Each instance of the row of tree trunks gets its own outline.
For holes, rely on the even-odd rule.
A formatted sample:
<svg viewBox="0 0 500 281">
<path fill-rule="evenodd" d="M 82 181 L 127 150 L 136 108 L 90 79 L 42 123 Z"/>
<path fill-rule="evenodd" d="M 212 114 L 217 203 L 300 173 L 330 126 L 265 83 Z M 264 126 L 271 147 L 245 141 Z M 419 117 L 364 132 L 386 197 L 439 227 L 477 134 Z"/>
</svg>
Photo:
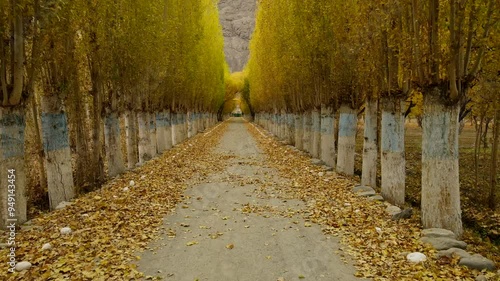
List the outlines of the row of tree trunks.
<svg viewBox="0 0 500 281">
<path fill-rule="evenodd" d="M 124 119 L 127 153 L 126 166 L 130 169 L 135 167 L 137 163 L 144 163 L 156 155 L 172 148 L 174 140 L 174 131 L 170 117 L 175 116 L 181 121 L 175 125 L 178 129 L 176 142 L 179 143 L 187 138 L 186 114 L 182 113 L 170 114 L 170 110 L 152 114 L 143 112 L 125 111 L 121 117 L 116 113 L 108 113 L 103 122 L 93 120 L 93 127 L 92 135 L 87 136 L 94 140 L 98 138 L 99 143 L 103 138 L 109 178 L 123 173 L 126 169 L 124 156 L 121 149 L 121 140 L 120 117 Z M 0 175 L 0 185 L 6 189 L 0 195 L 1 205 L 0 222 L 3 227 L 15 219 L 16 223 L 24 223 L 27 219 L 27 205 L 26 182 L 24 152 L 26 121 L 26 109 L 23 105 L 16 107 L 0 107 L 0 162 L 1 166 Z M 70 147 L 70 134 L 68 118 L 65 108 L 58 96 L 48 95 L 42 97 L 40 118 L 41 122 L 41 134 L 45 159 L 44 160 L 50 208 L 54 209 L 59 203 L 73 199 L 77 193 L 85 190 L 76 190 L 74 182 L 72 160 L 72 153 Z M 84 124 L 80 124 L 70 131 L 76 136 L 75 143 L 77 158 L 81 157 L 80 153 L 99 154 L 103 147 L 94 143 L 91 151 L 83 139 L 85 128 Z M 216 117 L 212 114 L 207 113 L 201 114 L 196 113 L 196 122 L 192 136 L 216 124 Z M 79 169 L 86 163 L 92 165 L 91 158 L 101 159 L 101 156 L 90 155 L 86 159 L 77 159 L 76 164 L 80 163 Z M 90 185 L 95 185 L 98 175 L 91 179 L 83 177 L 80 179 L 94 181 Z M 74 119 L 79 122 L 86 118 L 87 114 L 81 114 L 80 119 Z"/>
<path fill-rule="evenodd" d="M 3 228 L 10 223 L 10 219 L 17 219 L 17 223 L 22 223 L 26 221 L 27 217 L 26 206 L 27 208 L 27 201 L 25 185 L 26 180 L 25 171 L 24 151 L 25 131 L 26 125 L 25 110 L 24 106 L 7 108 L 0 106 L 0 185 L 2 188 L 0 195 L 0 222 Z"/>
</svg>

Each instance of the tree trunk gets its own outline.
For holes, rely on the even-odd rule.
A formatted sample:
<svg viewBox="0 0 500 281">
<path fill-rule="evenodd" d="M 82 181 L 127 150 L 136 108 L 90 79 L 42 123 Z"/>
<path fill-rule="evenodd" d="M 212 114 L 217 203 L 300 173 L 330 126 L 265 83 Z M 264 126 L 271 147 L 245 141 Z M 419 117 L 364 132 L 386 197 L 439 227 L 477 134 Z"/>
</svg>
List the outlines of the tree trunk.
<svg viewBox="0 0 500 281">
<path fill-rule="evenodd" d="M 281 140 L 286 142 L 288 141 L 287 128 L 287 116 L 285 111 L 283 109 L 280 113 L 280 130 Z"/>
<path fill-rule="evenodd" d="M 462 225 L 460 199 L 458 137 L 459 123 L 458 119 L 459 105 L 447 106 L 440 102 L 440 88 L 435 88 L 427 93 L 424 93 L 422 151 L 422 196 L 421 200 L 422 220 L 424 228 L 442 228 L 451 230 L 460 237 L 463 231 Z"/>
<path fill-rule="evenodd" d="M 288 113 L 287 116 L 287 122 L 288 144 L 293 145 L 295 145 L 295 140 L 294 136 L 295 132 L 295 126 L 294 128 L 295 122 L 295 118 L 294 114 L 290 113 Z"/>
<path fill-rule="evenodd" d="M 191 111 L 187 111 L 186 115 L 187 119 L 186 117 L 187 138 L 191 138 L 193 136 L 194 126 L 194 113 Z"/>
<path fill-rule="evenodd" d="M 172 134 L 171 132 L 172 138 L 172 146 L 176 146 L 179 142 L 178 141 L 178 137 L 179 133 L 178 128 L 179 130 L 178 121 L 178 114 L 176 113 L 171 113 L 171 120 Z"/>
<path fill-rule="evenodd" d="M 127 111 L 125 115 L 125 125 L 126 135 L 127 157 L 128 169 L 133 169 L 138 162 L 137 151 L 137 119 L 135 111 Z"/>
<path fill-rule="evenodd" d="M 381 100 L 382 111 L 381 138 L 381 193 L 385 200 L 394 205 L 403 206 L 405 198 L 405 170 L 404 127 L 404 112 L 405 102 L 400 98 L 388 97 Z"/>
<path fill-rule="evenodd" d="M 303 118 L 303 114 L 299 113 L 296 113 L 294 123 L 295 121 L 295 147 L 300 150 L 302 150 L 304 149 L 303 144 L 303 132 L 304 134 L 303 127 L 303 122 L 304 124 Z"/>
<path fill-rule="evenodd" d="M 312 112 L 312 130 L 311 141 L 312 139 L 311 146 L 311 151 L 312 157 L 317 158 L 319 159 L 321 155 L 321 119 L 320 111 L 318 109 L 314 108 Z"/>
<path fill-rule="evenodd" d="M 363 154 L 362 175 L 361 184 L 365 186 L 369 186 L 376 189 L 378 151 L 377 146 L 377 124 L 378 100 L 367 100 L 365 110 L 364 138 L 363 150 Z"/>
<path fill-rule="evenodd" d="M 108 177 L 114 177 L 124 172 L 125 168 L 121 147 L 121 139 L 120 126 L 118 117 L 117 113 L 111 113 L 106 117 L 105 122 L 105 136 L 106 154 L 108 162 Z"/>
<path fill-rule="evenodd" d="M 156 134 L 157 142 L 158 153 L 160 153 L 160 154 L 164 152 L 168 149 L 167 146 L 167 129 L 168 129 L 166 116 L 166 112 L 165 111 L 161 111 L 157 113 L 156 114 L 156 126 L 157 130 Z"/>
<path fill-rule="evenodd" d="M 145 112 L 137 112 L 138 134 L 138 144 L 139 164 L 143 164 L 151 159 L 152 159 L 150 148 L 150 142 L 149 121 L 148 119 L 149 113 Z"/>
<path fill-rule="evenodd" d="M 157 138 L 156 133 L 157 135 L 156 120 L 156 113 L 154 112 L 148 114 L 149 120 L 149 128 L 150 140 L 149 147 L 150 153 L 153 159 L 158 154 L 157 145 Z"/>
<path fill-rule="evenodd" d="M 172 125 L 171 114 L 170 110 L 166 110 L 164 111 L 165 121 L 165 137 L 166 149 L 168 150 L 172 148 L 173 147 L 172 138 Z"/>
<path fill-rule="evenodd" d="M 42 118 L 41 116 L 44 148 L 45 154 L 45 166 L 46 170 L 49 199 L 49 205 L 52 210 L 61 202 L 71 200 L 75 195 L 75 189 L 73 179 L 72 161 L 69 143 L 69 138 L 67 117 L 61 102 L 57 96 L 43 96 L 41 105 L 42 111 Z"/>
<path fill-rule="evenodd" d="M 488 199 L 488 204 L 491 209 L 495 211 L 496 205 L 496 196 L 497 180 L 498 150 L 500 134 L 500 121 L 499 123 L 500 115 L 500 109 L 499 107 L 500 105 L 497 101 L 497 109 L 495 113 L 493 128 L 493 141 L 491 155 L 490 178 L 490 187 Z"/>
<path fill-rule="evenodd" d="M 335 139 L 334 130 L 334 123 L 335 125 L 334 118 L 333 110 L 331 107 L 327 107 L 323 105 L 321 108 L 321 160 L 327 165 L 335 169 L 336 163 Z"/>
<path fill-rule="evenodd" d="M 24 106 L 18 106 L 14 108 L 6 108 L 0 107 L 0 201 L 0 228 L 4 229 L 8 224 L 13 223 L 19 224 L 24 223 L 27 219 L 27 209 L 26 180 L 24 154 L 25 131 L 26 125 L 25 110 Z M 14 208 L 12 213 L 8 208 Z"/>
<path fill-rule="evenodd" d="M 306 152 L 311 153 L 311 143 L 312 145 L 311 138 L 312 117 L 310 112 L 306 111 L 303 116 L 303 150 Z"/>
<path fill-rule="evenodd" d="M 338 140 L 337 168 L 337 172 L 346 174 L 347 175 L 354 175 L 355 144 L 356 133 L 357 125 L 357 112 L 351 108 L 347 105 L 343 104 L 340 109 Z"/>
</svg>

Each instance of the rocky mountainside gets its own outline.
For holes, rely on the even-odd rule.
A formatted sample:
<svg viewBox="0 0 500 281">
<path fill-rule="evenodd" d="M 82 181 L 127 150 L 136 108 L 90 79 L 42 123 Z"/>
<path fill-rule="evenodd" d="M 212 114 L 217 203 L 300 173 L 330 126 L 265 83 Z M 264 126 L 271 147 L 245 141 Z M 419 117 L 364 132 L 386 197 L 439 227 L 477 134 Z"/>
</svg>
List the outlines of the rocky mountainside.
<svg viewBox="0 0 500 281">
<path fill-rule="evenodd" d="M 256 0 L 220 0 L 219 4 L 220 18 L 221 23 L 225 40 L 225 51 L 226 59 L 232 72 L 242 71 L 247 62 L 249 57 L 249 43 L 255 24 Z"/>
</svg>

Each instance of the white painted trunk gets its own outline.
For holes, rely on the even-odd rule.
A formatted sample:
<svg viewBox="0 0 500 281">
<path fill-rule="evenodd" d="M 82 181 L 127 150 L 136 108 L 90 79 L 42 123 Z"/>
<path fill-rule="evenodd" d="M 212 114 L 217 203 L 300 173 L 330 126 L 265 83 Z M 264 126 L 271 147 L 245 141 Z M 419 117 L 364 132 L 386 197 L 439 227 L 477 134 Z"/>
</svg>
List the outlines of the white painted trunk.
<svg viewBox="0 0 500 281">
<path fill-rule="evenodd" d="M 449 229 L 459 236 L 463 234 L 460 200 L 458 139 L 459 127 L 458 117 L 459 109 L 458 105 L 450 106 L 446 106 L 441 103 L 439 99 L 439 90 L 434 88 L 434 92 L 424 94 L 424 103 L 422 147 L 422 196 L 421 200 L 422 220 L 424 228 L 440 228 Z"/>
<path fill-rule="evenodd" d="M 312 117 L 310 112 L 304 112 L 303 119 L 303 150 L 306 152 L 310 153 L 311 151 L 311 137 Z"/>
<path fill-rule="evenodd" d="M 186 113 L 187 121 L 187 138 L 190 138 L 194 136 L 195 124 L 195 113 L 189 111 Z"/>
<path fill-rule="evenodd" d="M 172 138 L 172 125 L 171 114 L 170 110 L 166 110 L 164 111 L 165 123 L 165 138 L 166 148 L 167 150 L 172 148 L 173 147 Z"/>
<path fill-rule="evenodd" d="M 281 138 L 279 138 L 283 141 L 287 141 L 288 140 L 287 131 L 287 116 L 285 112 L 286 111 L 281 111 L 280 118 L 280 134 Z"/>
<path fill-rule="evenodd" d="M 295 127 L 294 129 L 295 122 L 295 118 L 294 114 L 290 113 L 288 113 L 287 116 L 287 133 L 288 141 L 287 139 L 288 144 L 293 145 L 295 145 L 294 137 Z"/>
<path fill-rule="evenodd" d="M 294 123 L 295 121 L 295 147 L 300 150 L 302 150 L 304 149 L 303 144 L 303 132 L 304 134 L 303 127 L 303 122 L 304 124 L 303 118 L 303 114 L 299 113 L 296 113 Z"/>
<path fill-rule="evenodd" d="M 151 159 L 152 159 L 150 148 L 150 142 L 149 122 L 148 117 L 149 113 L 143 112 L 137 112 L 138 134 L 138 145 L 139 163 L 143 164 Z"/>
<path fill-rule="evenodd" d="M 182 141 L 186 140 L 188 136 L 188 117 L 187 113 L 183 113 L 182 115 L 183 127 L 182 126 L 183 130 L 182 137 L 183 135 Z"/>
<path fill-rule="evenodd" d="M 137 144 L 137 120 L 136 115 L 134 111 L 127 111 L 124 117 L 125 119 L 126 140 L 127 152 L 127 161 L 129 169 L 133 169 L 138 161 L 137 152 L 136 154 Z"/>
<path fill-rule="evenodd" d="M 48 191 L 50 208 L 54 209 L 57 205 L 63 201 L 68 201 L 75 197 L 75 189 L 73 179 L 73 175 L 71 153 L 69 143 L 69 138 L 67 118 L 66 114 L 56 97 L 44 97 L 42 100 L 42 117 L 41 115 L 43 141 L 45 156 L 45 165 L 47 176 Z"/>
<path fill-rule="evenodd" d="M 404 111 L 405 103 L 403 99 L 388 98 L 384 98 L 381 103 L 382 107 L 381 136 L 381 193 L 385 200 L 394 205 L 403 206 L 405 195 L 405 160 L 404 137 Z"/>
<path fill-rule="evenodd" d="M 318 158 L 319 159 L 321 155 L 321 121 L 320 112 L 318 109 L 314 108 L 312 112 L 312 132 L 311 137 L 312 141 L 311 144 L 311 154 L 314 158 Z"/>
<path fill-rule="evenodd" d="M 157 150 L 160 154 L 167 150 L 167 122 L 166 118 L 165 111 L 161 111 L 161 112 L 156 113 L 156 134 Z"/>
<path fill-rule="evenodd" d="M 357 125 L 357 114 L 355 110 L 351 108 L 347 105 L 343 105 L 340 107 L 339 128 L 338 146 L 337 165 L 336 169 L 338 173 L 342 173 L 348 175 L 354 175 L 355 144 L 355 140 Z"/>
<path fill-rule="evenodd" d="M 116 113 L 111 113 L 106 117 L 105 122 L 105 138 L 106 154 L 108 165 L 108 177 L 114 177 L 122 173 L 125 171 L 125 167 L 121 148 L 120 127 L 118 116 Z"/>
<path fill-rule="evenodd" d="M 174 146 L 178 144 L 178 133 L 179 135 L 178 128 L 178 114 L 176 113 L 171 113 L 171 125 L 172 131 L 171 129 L 172 141 L 172 146 Z"/>
<path fill-rule="evenodd" d="M 334 116 L 333 109 L 330 107 L 322 106 L 321 111 L 321 160 L 327 165 L 335 169 L 336 163 L 335 139 L 334 128 L 335 123 L 334 120 Z"/>
<path fill-rule="evenodd" d="M 150 147 L 149 147 L 152 157 L 156 157 L 157 153 L 158 155 L 157 144 L 157 140 L 156 131 L 157 133 L 156 124 L 156 114 L 154 113 L 150 113 L 149 116 L 149 123 L 150 143 Z"/>
<path fill-rule="evenodd" d="M 362 175 L 361 184 L 365 186 L 376 188 L 377 166 L 378 153 L 377 146 L 377 120 L 378 104 L 377 100 L 369 100 L 366 102 L 365 113 L 364 136 L 363 153 Z"/>
<path fill-rule="evenodd" d="M 25 129 L 26 128 L 25 113 L 25 109 L 21 107 L 17 108 L 4 108 L 0 107 L 0 202 L 0 228 L 3 229 L 9 224 L 14 222 L 18 225 L 27 221 L 27 208 L 26 179 L 24 155 Z M 9 207 L 14 207 L 14 212 L 9 212 Z"/>
</svg>

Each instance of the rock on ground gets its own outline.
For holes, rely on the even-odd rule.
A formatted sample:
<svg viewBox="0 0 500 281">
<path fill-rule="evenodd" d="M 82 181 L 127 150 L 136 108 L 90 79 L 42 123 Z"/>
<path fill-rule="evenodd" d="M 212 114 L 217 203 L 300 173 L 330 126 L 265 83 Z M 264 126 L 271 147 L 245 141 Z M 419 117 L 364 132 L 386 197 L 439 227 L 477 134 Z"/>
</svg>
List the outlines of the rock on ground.
<svg viewBox="0 0 500 281">
<path fill-rule="evenodd" d="M 430 244 L 437 250 L 446 250 L 452 248 L 456 248 L 465 249 L 467 245 L 465 242 L 445 237 L 433 237 L 435 238 L 427 237 L 423 237 L 420 239 L 423 243 L 427 243 Z"/>
<path fill-rule="evenodd" d="M 372 187 L 360 185 L 359 186 L 355 186 L 352 190 L 354 193 L 363 192 L 371 191 L 375 192 L 375 191 Z"/>
<path fill-rule="evenodd" d="M 497 268 L 496 267 L 494 262 L 478 254 L 474 254 L 474 255 L 469 257 L 465 257 L 460 260 L 459 265 L 466 266 L 473 269 L 482 270 L 486 269 L 487 270 L 493 271 Z"/>
<path fill-rule="evenodd" d="M 15 267 L 15 270 L 18 271 L 22 271 L 30 269 L 32 265 L 31 263 L 26 261 L 22 261 L 22 262 L 17 263 Z"/>
<path fill-rule="evenodd" d="M 418 263 L 426 261 L 427 259 L 426 255 L 422 253 L 418 252 L 414 252 L 412 253 L 411 253 L 406 256 L 407 260 L 414 263 Z"/>
<path fill-rule="evenodd" d="M 392 216 L 401 212 L 401 209 L 399 207 L 392 205 L 388 205 L 386 209 L 386 213 L 390 215 L 391 216 Z"/>
<path fill-rule="evenodd" d="M 396 220 L 395 221 L 402 219 L 408 219 L 412 217 L 413 212 L 411 208 L 407 208 L 401 212 L 394 215 L 393 214 L 392 220 Z"/>
<path fill-rule="evenodd" d="M 57 210 L 65 208 L 73 204 L 70 202 L 63 201 L 61 202 L 57 205 L 55 209 Z"/>
<path fill-rule="evenodd" d="M 446 237 L 451 239 L 455 239 L 457 238 L 455 234 L 451 231 L 446 229 L 436 228 L 431 228 L 427 229 L 424 229 L 422 232 L 422 236 L 432 238 L 442 237 Z"/>
<path fill-rule="evenodd" d="M 438 251 L 437 256 L 438 257 L 446 256 L 447 257 L 451 257 L 454 255 L 456 255 L 460 257 L 461 258 L 470 257 L 471 255 L 471 254 L 464 250 L 459 248 L 450 248 L 450 249 Z"/>
</svg>

